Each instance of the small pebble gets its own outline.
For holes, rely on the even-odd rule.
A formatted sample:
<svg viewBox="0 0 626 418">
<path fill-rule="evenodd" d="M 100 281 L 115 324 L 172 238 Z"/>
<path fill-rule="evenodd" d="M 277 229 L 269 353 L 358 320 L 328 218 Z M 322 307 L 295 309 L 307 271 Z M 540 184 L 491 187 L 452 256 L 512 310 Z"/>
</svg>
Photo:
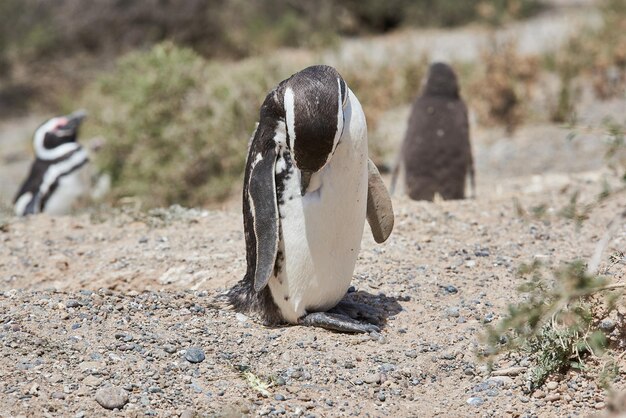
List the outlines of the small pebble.
<svg viewBox="0 0 626 418">
<path fill-rule="evenodd" d="M 363 379 L 364 382 L 368 384 L 376 384 L 380 383 L 381 379 L 380 374 L 378 373 L 373 373 L 366 375 Z"/>
<path fill-rule="evenodd" d="M 72 299 L 68 300 L 65 304 L 67 308 L 76 308 L 81 306 L 80 302 L 76 300 Z"/>
<path fill-rule="evenodd" d="M 546 384 L 546 388 L 549 390 L 554 390 L 558 387 L 558 383 L 553 381 L 551 381 Z"/>
<path fill-rule="evenodd" d="M 62 392 L 52 392 L 50 396 L 52 397 L 50 398 L 64 400 L 65 398 L 65 394 Z"/>
<path fill-rule="evenodd" d="M 283 401 L 285 400 L 285 396 L 281 394 L 276 394 L 274 397 L 275 400 L 279 401 Z"/>
<path fill-rule="evenodd" d="M 451 285 L 448 285 L 443 287 L 445 291 L 446 292 L 450 294 L 455 294 L 459 291 L 458 290 L 455 286 Z"/>
<path fill-rule="evenodd" d="M 561 395 L 557 393 L 552 393 L 548 395 L 547 395 L 545 399 L 545 400 L 549 402 L 553 402 L 561 399 Z"/>
<path fill-rule="evenodd" d="M 386 399 L 386 397 L 384 393 L 383 392 L 379 392 L 378 395 L 378 400 L 382 402 L 384 402 Z"/>
<path fill-rule="evenodd" d="M 538 390 L 534 392 L 532 396 L 535 398 L 540 399 L 545 397 L 546 395 L 543 391 L 539 390 Z"/>
<path fill-rule="evenodd" d="M 176 352 L 176 348 L 174 345 L 170 344 L 166 344 L 162 346 L 162 348 L 166 353 L 171 354 L 175 353 Z"/>
<path fill-rule="evenodd" d="M 446 311 L 447 316 L 457 318 L 460 316 L 459 308 L 457 307 L 449 307 Z"/>
<path fill-rule="evenodd" d="M 205 355 L 203 351 L 199 348 L 194 347 L 187 349 L 187 350 L 185 354 L 185 359 L 191 363 L 199 363 L 205 360 Z"/>
<path fill-rule="evenodd" d="M 485 316 L 483 319 L 483 323 L 488 323 L 492 322 L 495 318 L 495 314 L 491 313 L 490 313 L 486 315 Z"/>
<path fill-rule="evenodd" d="M 469 397 L 466 402 L 470 405 L 473 406 L 479 406 L 483 404 L 484 402 L 484 400 L 482 398 L 478 397 Z"/>
<path fill-rule="evenodd" d="M 417 356 L 417 351 L 415 350 L 409 350 L 405 352 L 405 355 L 410 358 L 416 358 Z"/>
<path fill-rule="evenodd" d="M 598 410 L 606 408 L 605 407 L 605 403 L 603 402 L 599 402 L 594 405 L 594 408 Z"/>
<path fill-rule="evenodd" d="M 121 388 L 112 386 L 108 386 L 97 391 L 95 397 L 96 400 L 103 408 L 111 410 L 116 409 L 121 409 L 128 401 L 128 395 L 126 391 Z"/>
<path fill-rule="evenodd" d="M 607 318 L 605 319 L 604 319 L 600 322 L 599 327 L 604 331 L 610 332 L 611 331 L 615 328 L 616 325 L 614 321 L 608 318 Z"/>
</svg>

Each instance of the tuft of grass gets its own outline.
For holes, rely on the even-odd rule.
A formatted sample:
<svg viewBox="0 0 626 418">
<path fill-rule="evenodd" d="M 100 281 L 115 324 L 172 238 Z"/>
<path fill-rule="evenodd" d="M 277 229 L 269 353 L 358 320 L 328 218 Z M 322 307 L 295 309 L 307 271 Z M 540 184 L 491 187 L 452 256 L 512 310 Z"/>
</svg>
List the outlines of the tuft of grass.
<svg viewBox="0 0 626 418">
<path fill-rule="evenodd" d="M 253 390 L 258 392 L 265 397 L 271 396 L 269 390 L 274 384 L 271 380 L 266 380 L 261 378 L 251 371 L 250 366 L 243 364 L 232 365 L 236 371 L 240 373 L 241 377 L 244 378 Z"/>
<path fill-rule="evenodd" d="M 589 215 L 595 206 L 593 203 L 581 205 L 579 202 L 579 192 L 574 192 L 571 196 L 568 204 L 559 211 L 559 215 L 564 218 L 574 221 L 577 228 L 580 228 L 585 220 L 589 219 Z"/>
<path fill-rule="evenodd" d="M 252 389 L 260 393 L 266 397 L 270 396 L 269 388 L 271 387 L 271 384 L 263 380 L 253 373 L 249 371 L 243 372 L 243 376 L 248 383 Z"/>
<path fill-rule="evenodd" d="M 490 353 L 499 353 L 505 351 L 521 351 L 532 359 L 535 365 L 529 372 L 528 381 L 530 391 L 540 387 L 550 375 L 570 369 L 584 369 L 587 358 L 601 356 L 608 347 L 607 337 L 599 328 L 600 319 L 605 317 L 615 309 L 615 302 L 621 294 L 622 285 L 608 285 L 606 278 L 588 273 L 584 262 L 578 260 L 550 270 L 551 278 L 545 276 L 545 266 L 536 261 L 531 264 L 523 264 L 519 269 L 517 274 L 524 282 L 518 289 L 524 298 L 523 302 L 509 306 L 507 316 L 494 326 L 487 326 L 487 340 Z M 607 293 L 605 298 L 601 297 L 601 293 Z"/>
<path fill-rule="evenodd" d="M 606 119 L 604 122 L 604 129 L 606 133 L 607 143 L 607 150 L 605 154 L 605 160 L 607 161 L 608 167 L 626 183 L 626 127 L 612 119 Z"/>
</svg>

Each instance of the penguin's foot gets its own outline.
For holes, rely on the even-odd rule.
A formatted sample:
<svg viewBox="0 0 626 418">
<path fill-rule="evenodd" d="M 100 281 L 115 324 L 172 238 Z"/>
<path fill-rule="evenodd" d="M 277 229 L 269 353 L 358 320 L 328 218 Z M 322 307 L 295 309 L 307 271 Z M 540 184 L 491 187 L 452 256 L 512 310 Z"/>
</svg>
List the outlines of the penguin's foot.
<svg viewBox="0 0 626 418">
<path fill-rule="evenodd" d="M 358 321 L 362 320 L 375 325 L 381 325 L 384 320 L 379 311 L 375 308 L 366 304 L 349 301 L 344 299 L 338 303 L 335 307 L 329 310 L 329 312 L 343 315 Z"/>
<path fill-rule="evenodd" d="M 358 321 L 345 314 L 334 312 L 315 312 L 302 317 L 299 321 L 301 325 L 310 326 L 315 326 L 339 332 L 356 333 L 361 333 L 378 332 L 379 328 L 375 325 Z"/>
</svg>

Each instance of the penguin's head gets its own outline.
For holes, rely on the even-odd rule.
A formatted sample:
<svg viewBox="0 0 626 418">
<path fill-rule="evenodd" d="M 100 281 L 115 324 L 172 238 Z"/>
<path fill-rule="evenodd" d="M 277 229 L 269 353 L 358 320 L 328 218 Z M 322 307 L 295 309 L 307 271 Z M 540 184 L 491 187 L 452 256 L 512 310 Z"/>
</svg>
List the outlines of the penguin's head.
<svg viewBox="0 0 626 418">
<path fill-rule="evenodd" d="M 455 73 L 451 66 L 445 63 L 438 62 L 431 65 L 428 73 L 424 90 L 424 94 L 428 96 L 442 96 L 455 98 L 459 98 L 459 90 L 457 78 Z"/>
<path fill-rule="evenodd" d="M 54 117 L 43 124 L 36 130 L 34 137 L 34 147 L 36 156 L 41 159 L 45 160 L 56 159 L 78 148 L 77 137 L 79 128 L 86 115 L 85 111 L 80 110 L 65 116 Z"/>
<path fill-rule="evenodd" d="M 283 99 L 287 134 L 287 144 L 291 151 L 295 166 L 301 171 L 303 179 L 308 178 L 314 173 L 323 168 L 330 159 L 338 144 L 343 131 L 344 123 L 344 108 L 347 102 L 349 91 L 345 82 L 338 72 L 332 67 L 323 65 L 315 65 L 307 68 L 295 74 L 285 82 Z M 306 185 L 302 186 L 306 191 Z"/>
</svg>

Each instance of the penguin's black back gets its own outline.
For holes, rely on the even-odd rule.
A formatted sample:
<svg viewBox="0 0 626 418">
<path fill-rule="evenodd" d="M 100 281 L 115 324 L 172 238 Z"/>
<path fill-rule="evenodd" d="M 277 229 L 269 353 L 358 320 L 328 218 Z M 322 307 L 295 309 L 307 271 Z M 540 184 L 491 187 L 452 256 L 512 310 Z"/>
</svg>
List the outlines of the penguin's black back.
<svg viewBox="0 0 626 418">
<path fill-rule="evenodd" d="M 30 170 L 29 175 L 22 185 L 15 197 L 13 203 L 15 204 L 21 196 L 25 194 L 30 192 L 34 196 L 38 193 L 40 185 L 42 184 L 45 173 L 55 160 L 42 160 L 38 158 L 32 163 Z"/>
<path fill-rule="evenodd" d="M 277 325 L 284 321 L 273 299 L 269 287 L 265 287 L 258 293 L 254 288 L 254 280 L 257 256 L 256 251 L 256 238 L 253 232 L 253 216 L 249 201 L 249 182 L 252 169 L 252 162 L 259 153 L 264 153 L 269 149 L 275 146 L 274 137 L 279 120 L 284 118 L 284 112 L 282 102 L 283 82 L 278 87 L 267 95 L 261 107 L 258 126 L 249 148 L 244 177 L 243 200 L 243 218 L 246 248 L 247 269 L 244 278 L 239 282 L 228 292 L 227 297 L 237 311 L 258 313 L 267 324 Z"/>
</svg>

